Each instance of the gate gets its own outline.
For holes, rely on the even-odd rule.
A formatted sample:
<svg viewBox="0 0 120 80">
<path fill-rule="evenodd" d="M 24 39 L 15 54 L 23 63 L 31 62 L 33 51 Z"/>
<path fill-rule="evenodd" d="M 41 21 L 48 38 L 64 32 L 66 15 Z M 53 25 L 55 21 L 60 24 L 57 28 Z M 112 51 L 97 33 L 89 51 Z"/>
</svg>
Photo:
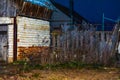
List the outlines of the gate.
<svg viewBox="0 0 120 80">
<path fill-rule="evenodd" d="M 8 30 L 8 26 L 6 25 L 0 25 L 0 60 L 7 61 L 8 48 L 7 44 L 8 46 L 8 35 L 7 34 Z"/>
</svg>

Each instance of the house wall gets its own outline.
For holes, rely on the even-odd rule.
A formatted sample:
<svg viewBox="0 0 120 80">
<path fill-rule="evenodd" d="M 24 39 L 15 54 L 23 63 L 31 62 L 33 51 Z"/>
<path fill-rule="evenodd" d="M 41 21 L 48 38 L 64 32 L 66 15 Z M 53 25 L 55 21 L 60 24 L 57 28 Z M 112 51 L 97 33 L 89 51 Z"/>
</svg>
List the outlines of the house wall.
<svg viewBox="0 0 120 80">
<path fill-rule="evenodd" d="M 7 45 L 8 50 L 7 55 L 6 54 L 7 58 L 6 61 L 8 58 L 8 62 L 11 62 L 13 59 L 13 18 L 5 17 L 0 17 L 0 25 L 1 25 L 5 24 L 7 28 L 6 27 L 7 31 L 6 29 L 7 33 L 7 38 L 8 36 L 7 40 L 8 38 L 8 44 L 7 42 L 8 47 Z"/>
<path fill-rule="evenodd" d="M 70 22 L 70 17 L 63 13 L 63 12 L 56 8 L 56 11 L 53 12 L 51 19 L 52 19 L 51 24 L 52 27 L 59 27 L 61 25 L 65 24 L 70 23 L 69 20 Z"/>
<path fill-rule="evenodd" d="M 8 62 L 13 62 L 13 34 L 14 36 L 13 31 L 14 26 L 12 25 L 8 25 L 8 43 L 9 47 L 8 50 Z"/>
<path fill-rule="evenodd" d="M 21 52 L 21 48 L 38 47 L 42 47 L 46 46 L 44 47 L 49 47 L 50 43 L 50 26 L 48 21 L 41 20 L 24 17 L 19 17 L 21 16 L 17 17 L 18 35 L 17 33 L 18 39 L 18 56 Z"/>
<path fill-rule="evenodd" d="M 57 8 L 55 10 L 57 10 L 53 12 L 52 16 L 51 16 L 51 24 L 50 25 L 51 25 L 52 29 L 54 29 L 55 27 L 61 27 L 61 26 L 64 27 L 66 29 L 66 26 L 67 26 L 67 28 L 71 28 L 71 26 L 69 25 L 71 23 L 70 21 L 71 21 L 71 18 L 63 12 Z M 79 23 L 77 25 L 79 25 L 79 28 L 81 25 L 82 29 L 89 29 L 90 26 L 89 23 L 86 20 L 83 19 L 81 20 L 83 22 Z M 76 23 L 75 24 L 76 24 Z"/>
<path fill-rule="evenodd" d="M 50 26 L 48 21 L 41 20 L 35 19 L 24 17 L 22 17 L 18 16 L 17 19 L 17 28 L 18 26 L 17 34 L 17 38 L 18 54 L 18 56 L 20 52 L 19 51 L 20 48 L 26 48 L 24 49 L 28 48 L 28 51 L 30 47 L 30 50 L 33 46 L 34 48 L 33 50 L 39 51 L 40 48 L 38 47 L 49 47 L 50 43 Z M 6 24 L 8 28 L 7 27 L 8 31 L 7 29 L 8 34 L 7 32 L 8 36 L 8 51 L 7 56 L 8 62 L 12 62 L 13 60 L 13 41 L 14 37 L 12 36 L 14 35 L 13 31 L 14 33 L 13 28 L 14 30 L 13 22 L 13 18 L 3 17 L 1 17 L 0 20 L 0 24 Z"/>
</svg>

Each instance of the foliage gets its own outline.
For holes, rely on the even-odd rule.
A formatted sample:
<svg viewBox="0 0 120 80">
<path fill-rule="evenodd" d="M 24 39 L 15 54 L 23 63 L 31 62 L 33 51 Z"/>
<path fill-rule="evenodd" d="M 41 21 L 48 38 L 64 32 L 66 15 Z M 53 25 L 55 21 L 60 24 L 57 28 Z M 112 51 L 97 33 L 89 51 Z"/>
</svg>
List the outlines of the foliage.
<svg viewBox="0 0 120 80">
<path fill-rule="evenodd" d="M 37 69 L 50 69 L 54 70 L 59 69 L 80 69 L 84 68 L 91 69 L 100 69 L 105 66 L 103 66 L 103 65 L 95 63 L 93 64 L 88 64 L 80 62 L 74 61 L 69 62 L 62 63 L 52 64 L 40 65 L 36 65 L 35 64 L 34 69 L 36 68 Z"/>
<path fill-rule="evenodd" d="M 80 69 L 84 68 L 89 69 L 100 69 L 104 67 L 103 65 L 95 63 L 93 64 L 88 64 L 81 62 L 73 61 L 61 63 L 51 64 L 46 64 L 42 65 L 38 64 L 34 64 L 34 65 L 28 62 L 24 61 L 17 61 L 12 64 L 19 67 L 19 71 L 22 72 L 26 72 L 27 70 L 27 72 L 31 70 L 38 69 L 42 70 L 45 69 L 50 69 L 54 70 L 61 69 Z"/>
<path fill-rule="evenodd" d="M 17 61 L 13 63 L 13 65 L 18 66 L 20 72 L 23 72 L 30 71 L 30 67 L 28 62 L 24 60 L 19 60 L 21 61 Z"/>
</svg>

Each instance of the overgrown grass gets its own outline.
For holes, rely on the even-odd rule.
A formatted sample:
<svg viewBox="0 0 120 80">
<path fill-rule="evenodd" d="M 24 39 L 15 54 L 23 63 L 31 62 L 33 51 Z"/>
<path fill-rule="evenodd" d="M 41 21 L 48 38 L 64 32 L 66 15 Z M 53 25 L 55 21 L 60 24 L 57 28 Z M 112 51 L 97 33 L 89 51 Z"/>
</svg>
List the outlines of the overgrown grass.
<svg viewBox="0 0 120 80">
<path fill-rule="evenodd" d="M 20 71 L 24 72 L 36 69 L 44 70 L 45 69 L 50 69 L 54 70 L 61 69 L 80 69 L 84 68 L 89 69 L 103 69 L 104 66 L 100 64 L 95 63 L 91 64 L 82 63 L 82 62 L 73 61 L 61 63 L 51 64 L 39 65 L 41 64 L 34 64 L 33 66 L 33 63 L 31 64 L 25 61 L 19 61 L 15 62 L 12 64 L 18 66 L 19 70 Z"/>
<path fill-rule="evenodd" d="M 72 62 L 67 62 L 54 65 L 51 66 L 51 68 L 62 68 L 75 69 L 80 69 L 84 68 L 91 69 L 99 69 L 103 67 L 103 65 L 95 63 L 89 64 L 87 64 L 82 62 L 70 61 Z"/>
<path fill-rule="evenodd" d="M 31 68 L 28 62 L 23 60 L 19 61 L 13 62 L 13 66 L 19 67 L 18 68 L 21 73 L 22 72 L 30 71 L 31 69 Z"/>
<path fill-rule="evenodd" d="M 37 78 L 41 75 L 38 73 L 34 73 L 32 76 L 32 77 Z"/>
</svg>

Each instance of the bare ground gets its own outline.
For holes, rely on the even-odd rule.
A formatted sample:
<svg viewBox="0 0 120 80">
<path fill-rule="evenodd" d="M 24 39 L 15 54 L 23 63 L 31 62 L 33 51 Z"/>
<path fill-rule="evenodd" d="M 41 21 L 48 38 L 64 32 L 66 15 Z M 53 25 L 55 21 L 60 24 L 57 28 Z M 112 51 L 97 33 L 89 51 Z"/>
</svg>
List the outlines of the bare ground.
<svg viewBox="0 0 120 80">
<path fill-rule="evenodd" d="M 26 73 L 24 72 L 17 74 L 14 75 L 0 74 L 0 80 L 120 80 L 120 69 L 112 68 L 106 68 L 101 70 L 87 69 L 65 69 L 49 70 L 50 69 L 42 70 L 33 70 L 29 72 Z"/>
</svg>

